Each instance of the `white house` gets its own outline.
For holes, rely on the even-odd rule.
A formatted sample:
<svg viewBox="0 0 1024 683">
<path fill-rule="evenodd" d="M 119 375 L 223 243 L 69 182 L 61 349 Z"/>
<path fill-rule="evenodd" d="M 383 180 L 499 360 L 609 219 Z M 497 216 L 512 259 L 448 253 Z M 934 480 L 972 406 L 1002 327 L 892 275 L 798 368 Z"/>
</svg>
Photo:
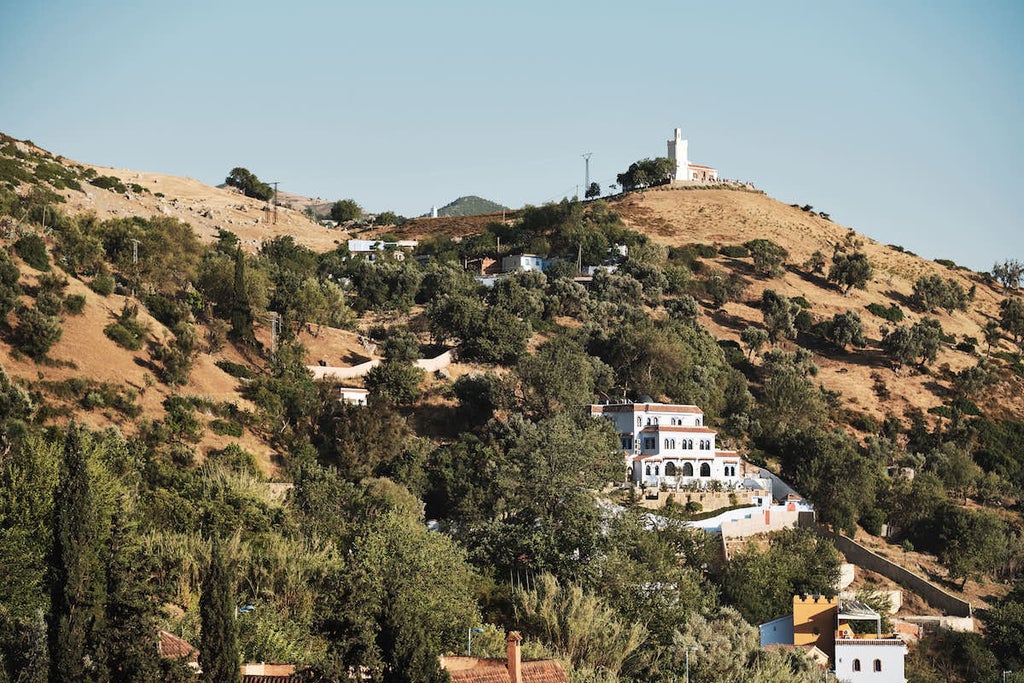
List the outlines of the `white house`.
<svg viewBox="0 0 1024 683">
<path fill-rule="evenodd" d="M 339 400 L 343 403 L 351 405 L 366 406 L 368 402 L 368 390 L 363 388 L 351 387 L 339 387 Z"/>
<path fill-rule="evenodd" d="M 744 488 L 746 480 L 752 479 L 759 488 L 771 491 L 770 481 L 752 477 L 747 473 L 744 463 L 735 451 L 716 449 L 716 430 L 705 427 L 703 411 L 696 406 L 644 402 L 640 403 L 624 402 L 591 405 L 589 409 L 592 417 L 610 420 L 619 434 L 626 466 L 634 483 L 653 488 L 691 486 L 707 489 L 714 481 L 728 489 Z"/>
<path fill-rule="evenodd" d="M 675 128 L 674 133 L 674 139 L 667 141 L 668 153 L 668 158 L 675 162 L 675 170 L 672 180 L 679 181 L 718 182 L 718 171 L 712 167 L 691 164 L 688 159 L 688 141 L 682 138 L 681 128 Z"/>
<path fill-rule="evenodd" d="M 351 256 L 361 256 L 367 260 L 374 261 L 377 255 L 384 252 L 393 253 L 395 260 L 404 260 L 406 251 L 411 251 L 418 246 L 418 240 L 401 240 L 393 242 L 387 242 L 380 240 L 372 240 L 350 239 L 347 244 Z"/>
<path fill-rule="evenodd" d="M 516 254 L 503 257 L 501 264 L 501 272 L 506 273 L 521 271 L 539 271 L 543 272 L 551 262 L 551 261 L 534 254 Z"/>
</svg>

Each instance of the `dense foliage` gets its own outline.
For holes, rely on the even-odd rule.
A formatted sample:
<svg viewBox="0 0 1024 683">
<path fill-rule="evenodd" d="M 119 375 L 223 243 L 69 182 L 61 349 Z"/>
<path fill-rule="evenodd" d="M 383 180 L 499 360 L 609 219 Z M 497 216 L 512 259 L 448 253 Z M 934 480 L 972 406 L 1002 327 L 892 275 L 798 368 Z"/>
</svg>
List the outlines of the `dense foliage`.
<svg viewBox="0 0 1024 683">
<path fill-rule="evenodd" d="M 158 627 L 200 644 L 207 679 L 235 680 L 238 661 L 294 661 L 321 680 L 442 681 L 437 654 L 463 651 L 467 629 L 480 627 L 479 652 L 501 657 L 505 631 L 520 630 L 533 655 L 560 657 L 577 681 L 671 681 L 685 676 L 687 652 L 694 681 L 815 681 L 806 661 L 795 655 L 760 651 L 752 624 L 787 613 L 794 592 L 832 593 L 839 557 L 823 536 L 795 529 L 739 550 L 724 563 L 719 540 L 676 523 L 655 523 L 619 485 L 625 476 L 618 437 L 606 421 L 589 419 L 582 406 L 606 397 L 698 404 L 722 441 L 774 469 L 816 504 L 820 522 L 848 534 L 860 528 L 933 554 L 954 583 L 983 577 L 1019 582 L 1024 551 L 1015 510 L 991 511 L 1018 498 L 1024 486 L 1024 425 L 983 413 L 976 402 L 996 371 L 983 362 L 956 372 L 935 368 L 939 350 L 952 344 L 935 317 L 890 329 L 880 345 L 867 339 L 856 311 L 817 316 L 810 301 L 771 290 L 748 296 L 749 272 L 724 271 L 729 259 L 752 259 L 755 275 L 774 278 L 786 269 L 786 251 L 766 239 L 735 246 L 685 245 L 668 250 L 626 227 L 605 203 L 564 202 L 534 207 L 465 239 L 425 239 L 415 258 L 384 251 L 372 262 L 339 249 L 319 255 L 285 236 L 266 241 L 252 254 L 227 230 L 205 248 L 187 225 L 168 218 L 68 218 L 50 206 L 44 250 L 57 274 L 21 288 L 22 270 L 39 250 L 0 252 L 0 335 L 45 368 L 68 310 L 65 275 L 89 279 L 97 290 L 136 295 L 109 315 L 106 332 L 151 372 L 140 394 L 159 384 L 161 410 L 97 433 L 59 419 L 77 409 L 138 417 L 135 394 L 93 382 L 15 380 L 0 368 L 0 611 L 0 680 L 186 680 L 182 663 L 155 658 Z M 814 354 L 860 354 L 873 343 L 897 363 L 932 373 L 949 387 L 939 415 L 852 416 L 818 381 Z M 1002 667 L 1020 667 L 1022 599 L 1016 592 L 987 612 L 985 639 L 941 634 L 924 646 L 946 653 L 919 666 L 949 667 L 949 680 L 979 680 Z M 356 327 L 384 361 L 365 378 L 371 406 L 344 405 L 334 384 L 313 381 L 302 342 L 331 328 Z M 243 379 L 244 403 L 227 404 L 188 394 L 193 364 L 225 348 L 216 365 Z M 554 260 L 548 271 L 519 273 L 485 288 L 462 267 L 468 261 L 525 252 Z M 734 300 L 760 307 L 764 323 L 737 330 L 744 346 L 717 340 L 700 321 Z M 873 269 L 863 253 L 837 251 L 828 278 L 843 290 L 865 286 Z M 472 371 L 454 378 L 418 369 L 414 361 L 453 349 Z M 1024 318 L 1011 298 L 988 346 L 1007 334 L 1024 341 Z M 628 184 L 661 182 L 666 169 L 638 164 Z M 241 446 L 257 438 L 273 447 L 272 464 Z M 587 284 L 577 281 L 578 266 L 602 266 Z M 944 310 L 926 286 L 920 308 Z M 0 194 L 0 205 L 20 207 L 31 199 Z M 265 479 L 269 472 L 291 485 L 286 495 Z M 824 274 L 824 255 L 807 269 Z"/>
</svg>

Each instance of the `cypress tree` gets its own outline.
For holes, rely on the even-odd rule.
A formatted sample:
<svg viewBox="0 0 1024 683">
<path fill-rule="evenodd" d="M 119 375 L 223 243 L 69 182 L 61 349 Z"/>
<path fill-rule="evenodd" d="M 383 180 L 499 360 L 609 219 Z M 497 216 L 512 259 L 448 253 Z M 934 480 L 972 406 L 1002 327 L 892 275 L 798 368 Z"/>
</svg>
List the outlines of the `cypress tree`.
<svg viewBox="0 0 1024 683">
<path fill-rule="evenodd" d="M 213 543 L 209 567 L 203 579 L 200 601 L 201 633 L 199 663 L 202 670 L 201 680 L 210 683 L 241 683 L 240 664 L 231 580 L 220 543 L 216 538 Z"/>
<path fill-rule="evenodd" d="M 244 344 L 255 345 L 255 335 L 253 329 L 253 316 L 245 284 L 245 256 L 239 246 L 235 253 L 235 265 L 231 314 L 232 334 L 237 340 Z"/>
<path fill-rule="evenodd" d="M 112 519 L 109 546 L 109 561 L 107 573 L 107 589 L 108 657 L 111 683 L 147 683 L 160 679 L 155 606 L 146 591 L 147 563 L 134 540 L 132 520 L 122 500 Z"/>
<path fill-rule="evenodd" d="M 104 607 L 106 602 L 105 577 L 101 553 L 99 514 L 89 470 L 88 458 L 83 445 L 85 428 L 73 423 L 68 429 L 54 509 L 54 531 L 52 608 L 50 629 L 51 681 L 65 683 L 101 683 L 107 679 L 103 650 L 105 639 Z"/>
</svg>

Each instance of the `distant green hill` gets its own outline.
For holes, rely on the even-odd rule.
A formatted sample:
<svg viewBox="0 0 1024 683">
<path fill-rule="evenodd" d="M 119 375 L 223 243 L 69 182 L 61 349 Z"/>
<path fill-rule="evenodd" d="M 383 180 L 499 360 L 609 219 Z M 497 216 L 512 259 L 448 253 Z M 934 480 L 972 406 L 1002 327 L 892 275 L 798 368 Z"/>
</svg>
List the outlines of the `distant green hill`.
<svg viewBox="0 0 1024 683">
<path fill-rule="evenodd" d="M 463 196 L 446 205 L 438 209 L 438 216 L 468 216 L 489 213 L 494 213 L 507 210 L 509 208 L 499 204 L 477 196 Z"/>
</svg>

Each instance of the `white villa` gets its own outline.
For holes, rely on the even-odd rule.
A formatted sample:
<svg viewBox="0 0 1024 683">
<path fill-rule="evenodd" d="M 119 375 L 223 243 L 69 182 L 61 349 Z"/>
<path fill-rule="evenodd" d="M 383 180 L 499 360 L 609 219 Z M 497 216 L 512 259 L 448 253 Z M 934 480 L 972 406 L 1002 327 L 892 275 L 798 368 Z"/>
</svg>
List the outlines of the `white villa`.
<svg viewBox="0 0 1024 683">
<path fill-rule="evenodd" d="M 709 487 L 715 481 L 726 489 L 750 488 L 771 491 L 771 481 L 759 478 L 759 474 L 747 476 L 746 465 L 735 451 L 716 449 L 716 430 L 705 427 L 703 412 L 698 406 L 666 404 L 652 402 L 592 404 L 589 408 L 591 417 L 608 419 L 619 433 L 626 466 L 634 483 L 651 488 Z"/>
</svg>

